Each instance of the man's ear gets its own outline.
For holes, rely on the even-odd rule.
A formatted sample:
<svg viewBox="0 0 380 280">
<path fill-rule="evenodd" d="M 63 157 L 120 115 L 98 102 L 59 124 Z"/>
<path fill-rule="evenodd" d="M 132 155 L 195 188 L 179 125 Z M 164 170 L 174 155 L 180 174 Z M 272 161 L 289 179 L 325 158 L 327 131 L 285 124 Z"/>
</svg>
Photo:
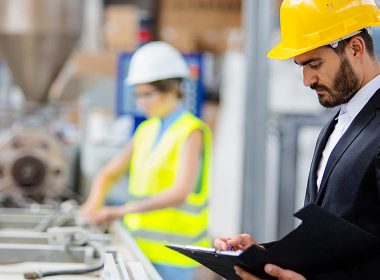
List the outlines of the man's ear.
<svg viewBox="0 0 380 280">
<path fill-rule="evenodd" d="M 365 44 L 364 39 L 359 36 L 354 36 L 349 42 L 347 47 L 350 54 L 354 57 L 360 58 L 364 55 L 366 47 Z"/>
</svg>

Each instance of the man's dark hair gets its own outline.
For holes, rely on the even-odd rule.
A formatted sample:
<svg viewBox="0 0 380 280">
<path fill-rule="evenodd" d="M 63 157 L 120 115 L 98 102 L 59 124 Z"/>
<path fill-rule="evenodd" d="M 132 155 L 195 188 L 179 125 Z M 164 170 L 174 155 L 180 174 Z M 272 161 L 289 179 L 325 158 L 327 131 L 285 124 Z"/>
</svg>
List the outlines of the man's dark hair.
<svg viewBox="0 0 380 280">
<path fill-rule="evenodd" d="M 358 36 L 360 37 L 364 40 L 366 48 L 367 51 L 370 56 L 370 57 L 374 58 L 376 57 L 374 49 L 374 45 L 372 36 L 369 34 L 368 30 L 364 28 L 365 29 L 362 29 L 360 33 L 354 36 Z M 351 37 L 341 41 L 340 40 L 337 47 L 332 49 L 339 55 L 342 55 L 344 52 L 345 48 L 351 39 L 353 37 Z"/>
<path fill-rule="evenodd" d="M 163 93 L 170 91 L 174 91 L 176 92 L 178 97 L 183 99 L 184 95 L 181 84 L 182 80 L 182 78 L 169 78 L 171 79 L 166 79 L 153 82 L 149 83 L 153 86 L 159 91 Z"/>
</svg>

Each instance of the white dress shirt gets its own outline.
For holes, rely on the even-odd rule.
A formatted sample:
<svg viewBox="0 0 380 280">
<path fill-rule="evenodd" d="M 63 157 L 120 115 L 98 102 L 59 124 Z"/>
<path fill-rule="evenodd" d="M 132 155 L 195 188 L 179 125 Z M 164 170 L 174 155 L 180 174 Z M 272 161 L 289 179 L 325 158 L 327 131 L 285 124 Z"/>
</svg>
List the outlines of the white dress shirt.
<svg viewBox="0 0 380 280">
<path fill-rule="evenodd" d="M 369 100 L 380 87 L 380 75 L 377 75 L 354 95 L 349 102 L 340 106 L 340 110 L 339 115 L 337 118 L 337 123 L 327 142 L 322 155 L 317 172 L 317 186 L 319 190 L 324 172 L 330 155 L 341 137 L 345 132 L 358 114 L 363 108 Z"/>
</svg>

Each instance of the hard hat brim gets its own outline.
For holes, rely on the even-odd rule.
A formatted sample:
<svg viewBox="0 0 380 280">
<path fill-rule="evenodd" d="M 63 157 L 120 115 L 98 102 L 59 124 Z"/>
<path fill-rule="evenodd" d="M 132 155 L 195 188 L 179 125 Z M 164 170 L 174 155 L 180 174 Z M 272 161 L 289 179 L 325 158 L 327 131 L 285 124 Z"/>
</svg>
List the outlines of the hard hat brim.
<svg viewBox="0 0 380 280">
<path fill-rule="evenodd" d="M 267 57 L 272 59 L 285 60 L 303 54 L 307 52 L 318 48 L 322 46 L 327 45 L 333 42 L 338 39 L 342 38 L 348 34 L 340 34 L 340 36 L 336 36 L 339 38 L 326 38 L 326 40 L 320 41 L 318 44 L 312 45 L 306 48 L 293 49 L 285 47 L 282 41 L 279 43 L 268 52 Z M 351 32 L 357 31 L 362 29 L 368 27 L 380 26 L 380 10 L 376 12 L 376 13 L 372 21 L 367 22 L 357 26 L 350 31 Z"/>
<path fill-rule="evenodd" d="M 190 77 L 189 73 L 187 72 L 188 73 L 183 72 L 185 73 L 166 73 L 161 75 L 157 75 L 154 77 L 127 77 L 124 81 L 124 83 L 128 86 L 133 86 L 138 84 L 142 84 L 151 83 L 156 81 L 174 78 L 180 78 L 185 79 Z"/>
<path fill-rule="evenodd" d="M 283 60 L 289 59 L 301 54 L 305 53 L 315 48 L 294 49 L 285 48 L 282 43 L 281 41 L 279 44 L 278 44 L 268 52 L 267 57 L 272 59 Z"/>
<path fill-rule="evenodd" d="M 329 44 L 335 40 L 329 39 L 324 42 L 320 42 L 320 44 L 306 48 L 294 49 L 286 48 L 282 42 L 282 41 L 279 43 L 268 52 L 267 57 L 271 59 L 284 60 L 289 59 L 307 52 Z M 372 23 L 366 24 L 366 28 L 367 27 L 379 26 L 379 22 L 374 22 L 376 23 Z M 359 30 L 363 28 L 358 29 Z"/>
</svg>

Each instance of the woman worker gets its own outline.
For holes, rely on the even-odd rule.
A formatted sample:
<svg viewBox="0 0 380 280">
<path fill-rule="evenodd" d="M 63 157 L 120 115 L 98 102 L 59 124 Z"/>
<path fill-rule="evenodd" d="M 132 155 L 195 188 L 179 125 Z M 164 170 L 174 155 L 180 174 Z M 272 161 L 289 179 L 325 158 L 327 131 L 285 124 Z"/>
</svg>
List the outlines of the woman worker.
<svg viewBox="0 0 380 280">
<path fill-rule="evenodd" d="M 82 215 L 95 223 L 104 223 L 123 217 L 125 225 L 135 238 L 141 249 L 151 261 L 164 280 L 191 280 L 197 263 L 167 248 L 162 244 L 173 243 L 188 244 L 200 246 L 210 246 L 207 234 L 208 209 L 207 205 L 210 163 L 211 137 L 208 126 L 184 108 L 180 101 L 183 96 L 181 84 L 182 79 L 188 77 L 188 69 L 185 60 L 178 51 L 165 42 L 151 42 L 138 49 L 131 59 L 127 83 L 135 86 L 137 105 L 144 111 L 148 118 L 137 129 L 131 141 L 120 154 L 109 163 L 95 179 L 89 196 L 81 210 Z M 133 199 L 123 206 L 115 207 L 105 207 L 104 204 L 107 193 L 116 181 L 129 171 L 129 192 Z"/>
</svg>

